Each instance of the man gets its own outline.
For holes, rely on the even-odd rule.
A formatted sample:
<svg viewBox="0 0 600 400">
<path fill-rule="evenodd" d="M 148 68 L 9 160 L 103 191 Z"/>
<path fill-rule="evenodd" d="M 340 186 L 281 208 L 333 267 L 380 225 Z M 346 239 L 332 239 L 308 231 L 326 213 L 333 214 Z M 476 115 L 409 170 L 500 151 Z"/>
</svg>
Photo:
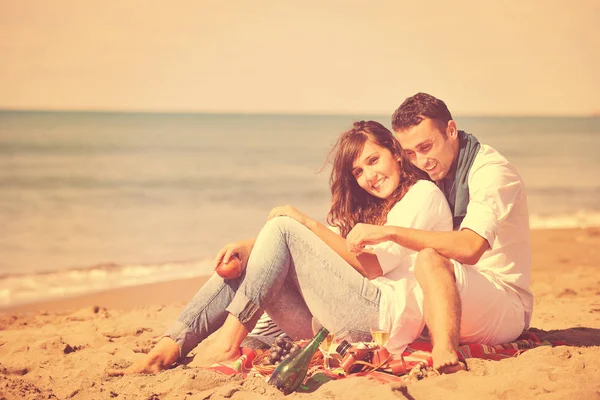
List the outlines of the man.
<svg viewBox="0 0 600 400">
<path fill-rule="evenodd" d="M 425 319 L 433 344 L 432 355 L 435 369 L 448 374 L 465 368 L 465 364 L 459 363 L 457 352 L 459 343 L 480 343 L 493 344 L 506 343 L 515 339 L 529 326 L 533 305 L 533 297 L 530 290 L 531 251 L 528 213 L 523 182 L 514 167 L 493 148 L 479 143 L 475 137 L 459 130 L 444 102 L 428 94 L 418 93 L 404 101 L 392 116 L 392 126 L 409 160 L 428 175 L 445 194 L 454 216 L 454 232 L 433 232 L 390 226 L 358 225 L 346 236 L 349 250 L 360 252 L 366 246 L 390 240 L 419 252 L 415 262 L 415 275 L 423 290 Z"/>
</svg>

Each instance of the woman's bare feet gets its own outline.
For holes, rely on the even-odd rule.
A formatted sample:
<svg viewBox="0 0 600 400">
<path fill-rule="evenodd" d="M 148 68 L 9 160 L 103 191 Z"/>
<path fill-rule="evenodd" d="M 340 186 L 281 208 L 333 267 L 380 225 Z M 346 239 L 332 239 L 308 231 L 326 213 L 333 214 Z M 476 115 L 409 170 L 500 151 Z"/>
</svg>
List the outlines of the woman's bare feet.
<svg viewBox="0 0 600 400">
<path fill-rule="evenodd" d="M 222 327 L 218 330 L 206 340 L 201 343 L 206 351 L 201 351 L 200 360 L 200 364 L 208 366 L 215 363 L 231 361 L 236 359 L 241 355 L 240 345 L 247 336 L 249 331 L 237 318 L 229 314 Z M 135 374 L 154 374 L 159 372 L 168 368 L 179 359 L 180 355 L 179 345 L 170 337 L 163 337 L 149 353 L 142 359 L 136 362 L 127 368 L 122 370 L 118 370 L 112 369 L 107 371 L 108 376 L 119 376 Z M 260 316 L 259 312 L 248 325 L 253 327 Z"/>
<path fill-rule="evenodd" d="M 118 376 L 140 374 L 156 374 L 172 366 L 179 358 L 179 347 L 175 341 L 169 337 L 163 337 L 148 354 L 125 369 L 111 369 L 106 372 L 110 376 Z M 238 358 L 241 353 L 239 347 L 232 346 L 228 338 L 221 334 L 217 334 L 214 339 L 205 344 L 205 349 L 210 350 L 202 352 L 199 358 L 201 365 L 208 366 L 220 362 L 232 361 Z"/>
<path fill-rule="evenodd" d="M 127 368 L 122 370 L 112 369 L 107 371 L 108 376 L 119 376 L 137 374 L 155 374 L 170 367 L 179 357 L 179 347 L 175 341 L 168 337 L 162 337 L 153 349 L 143 358 L 137 361 Z"/>
<path fill-rule="evenodd" d="M 204 341 L 197 350 L 198 354 L 194 360 L 194 364 L 201 366 L 209 366 L 216 363 L 232 361 L 240 357 L 241 353 L 239 346 L 232 344 L 230 338 L 226 337 L 218 330 L 215 335 L 207 340 L 205 344 Z"/>
<path fill-rule="evenodd" d="M 229 314 L 226 319 L 222 327 L 217 330 L 214 334 L 202 343 L 203 348 L 199 348 L 198 365 L 208 366 L 215 363 L 231 361 L 235 360 L 241 355 L 240 346 L 242 342 L 247 336 L 250 330 L 231 314 Z M 261 314 L 257 312 L 252 321 L 247 324 L 253 327 L 256 323 Z"/>
</svg>

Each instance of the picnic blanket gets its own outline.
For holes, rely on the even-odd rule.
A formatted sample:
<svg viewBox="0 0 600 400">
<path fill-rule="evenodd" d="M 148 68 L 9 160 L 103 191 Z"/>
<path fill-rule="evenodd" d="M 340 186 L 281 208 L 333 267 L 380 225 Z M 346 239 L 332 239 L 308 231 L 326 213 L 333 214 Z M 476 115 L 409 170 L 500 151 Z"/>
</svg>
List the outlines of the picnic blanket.
<svg viewBox="0 0 600 400">
<path fill-rule="evenodd" d="M 305 383 L 300 391 L 312 391 L 317 387 L 326 382 L 333 379 L 347 378 L 367 376 L 383 383 L 400 382 L 407 382 L 411 372 L 432 366 L 432 359 L 431 354 L 432 346 L 429 341 L 416 341 L 408 346 L 402 355 L 405 367 L 398 375 L 377 371 L 362 372 L 346 376 L 337 374 L 321 366 L 312 368 L 308 371 Z M 541 346 L 551 346 L 564 345 L 568 343 L 560 341 L 555 342 L 541 341 L 532 331 L 526 331 L 513 342 L 499 345 L 471 344 L 461 345 L 458 350 L 459 360 L 464 361 L 470 358 L 477 358 L 491 360 L 499 360 L 516 356 L 529 349 Z M 232 362 L 215 364 L 206 368 L 226 375 L 241 374 L 245 376 L 252 375 L 261 375 L 253 365 L 253 361 L 261 351 L 246 347 L 243 347 L 239 358 Z"/>
</svg>

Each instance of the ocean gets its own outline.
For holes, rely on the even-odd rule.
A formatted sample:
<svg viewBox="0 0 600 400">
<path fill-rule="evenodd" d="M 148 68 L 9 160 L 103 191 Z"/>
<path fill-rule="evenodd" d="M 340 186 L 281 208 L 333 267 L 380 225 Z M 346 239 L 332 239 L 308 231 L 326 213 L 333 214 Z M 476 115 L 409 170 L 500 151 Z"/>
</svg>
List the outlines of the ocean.
<svg viewBox="0 0 600 400">
<path fill-rule="evenodd" d="M 389 115 L 299 115 L 173 114 L 0 111 L 0 308 L 126 286 L 211 274 L 213 259 L 220 247 L 229 242 L 256 236 L 272 207 L 288 204 L 324 222 L 329 201 L 327 154 L 339 135 L 357 119 L 374 119 L 390 127 Z M 600 117 L 456 117 L 459 128 L 476 135 L 480 141 L 494 147 L 515 164 L 526 183 L 532 228 L 600 226 Z"/>
</svg>

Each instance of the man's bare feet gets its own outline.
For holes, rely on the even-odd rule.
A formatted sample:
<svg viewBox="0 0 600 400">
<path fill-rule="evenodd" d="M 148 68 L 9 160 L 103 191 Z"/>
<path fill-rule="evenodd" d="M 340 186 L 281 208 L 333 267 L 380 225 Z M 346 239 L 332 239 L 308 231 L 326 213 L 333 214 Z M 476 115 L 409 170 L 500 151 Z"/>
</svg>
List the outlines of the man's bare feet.
<svg viewBox="0 0 600 400">
<path fill-rule="evenodd" d="M 463 362 L 459 361 L 456 351 L 451 350 L 447 348 L 436 348 L 435 345 L 432 351 L 433 368 L 441 374 L 447 374 L 454 373 L 459 371 L 466 370 L 466 366 Z"/>
<path fill-rule="evenodd" d="M 137 374 L 155 374 L 170 367 L 179 357 L 179 347 L 175 341 L 168 337 L 163 337 L 148 354 L 127 368 L 122 370 L 112 369 L 107 371 L 108 376 L 119 376 Z"/>
</svg>

